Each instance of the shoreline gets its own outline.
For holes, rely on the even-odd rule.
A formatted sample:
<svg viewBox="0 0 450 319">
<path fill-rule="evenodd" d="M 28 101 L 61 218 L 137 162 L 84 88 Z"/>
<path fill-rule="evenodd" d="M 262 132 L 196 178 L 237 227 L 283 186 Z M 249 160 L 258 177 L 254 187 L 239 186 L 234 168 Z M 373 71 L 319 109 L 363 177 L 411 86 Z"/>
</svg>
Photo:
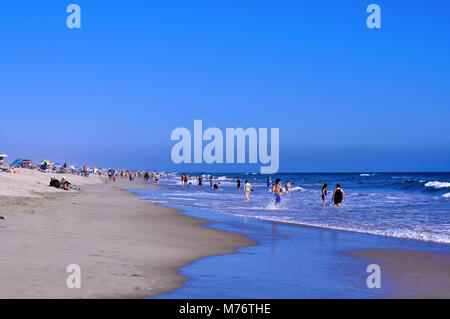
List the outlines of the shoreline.
<svg viewBox="0 0 450 319">
<path fill-rule="evenodd" d="M 0 175 L 0 179 L 7 180 L 1 186 L 14 194 L 28 196 L 0 196 L 0 216 L 6 217 L 0 221 L 0 288 L 0 298 L 173 298 L 254 298 L 307 298 L 449 298 L 450 258 L 444 244 L 313 226 L 241 217 L 208 210 L 204 210 L 158 202 L 158 192 L 164 191 L 166 186 L 120 180 L 112 184 L 95 175 L 88 178 L 76 176 L 68 178 L 82 189 L 66 191 L 50 188 L 44 184 L 53 174 L 27 171 L 17 175 Z M 372 263 L 380 264 L 382 271 L 382 289 L 368 290 L 366 286 L 366 266 Z M 81 289 L 68 289 L 66 267 L 70 264 L 78 264 L 81 268 Z M 8 185 L 15 177 L 19 185 Z"/>
<path fill-rule="evenodd" d="M 450 278 L 450 254 L 446 253 L 447 244 L 430 242 L 333 229 L 241 217 L 213 211 L 172 205 L 188 216 L 210 220 L 216 223 L 205 225 L 212 228 L 244 234 L 259 244 L 239 249 L 240 255 L 230 256 L 207 257 L 181 268 L 181 272 L 191 280 L 183 288 L 155 298 L 187 298 L 250 298 L 256 293 L 259 298 L 350 298 L 355 299 L 364 298 L 450 298 L 450 291 L 446 289 L 448 281 L 440 281 L 441 277 Z M 380 264 L 382 273 L 382 289 L 369 289 L 366 285 L 367 274 L 366 267 L 372 263 Z M 293 281 L 305 281 L 303 289 L 297 290 L 301 283 L 293 284 L 290 288 L 285 280 L 289 277 Z M 247 278 L 248 292 L 241 291 L 239 277 Z M 261 283 L 271 277 L 265 290 L 261 288 Z M 280 272 L 274 272 L 275 265 L 283 265 Z M 371 251 L 385 251 L 380 255 L 372 254 Z M 318 264 L 310 268 L 314 260 L 318 260 Z M 261 274 L 253 274 L 256 266 Z M 410 274 L 417 282 L 408 280 Z M 316 278 L 309 282 L 304 277 Z M 293 251 L 299 260 L 293 260 Z M 419 270 L 413 266 L 420 264 Z M 220 270 L 214 269 L 220 264 Z M 291 291 L 287 294 L 281 290 Z M 157 204 L 163 207 L 168 204 Z M 227 294 L 228 290 L 234 294 Z"/>
<path fill-rule="evenodd" d="M 163 294 L 182 287 L 187 278 L 178 273 L 180 268 L 204 257 L 235 253 L 238 247 L 255 245 L 252 240 L 239 234 L 216 230 L 203 226 L 211 221 L 186 216 L 173 209 L 157 205 L 139 198 L 132 190 L 139 189 L 151 189 L 149 185 L 137 182 L 131 183 L 119 181 L 114 184 L 99 183 L 83 186 L 81 191 L 40 193 L 35 197 L 0 197 L 1 209 L 0 215 L 6 218 L 0 221 L 0 268 L 0 298 L 143 298 Z M 70 264 L 78 264 L 81 268 L 81 289 L 69 289 L 66 285 L 67 274 L 66 267 Z"/>
</svg>

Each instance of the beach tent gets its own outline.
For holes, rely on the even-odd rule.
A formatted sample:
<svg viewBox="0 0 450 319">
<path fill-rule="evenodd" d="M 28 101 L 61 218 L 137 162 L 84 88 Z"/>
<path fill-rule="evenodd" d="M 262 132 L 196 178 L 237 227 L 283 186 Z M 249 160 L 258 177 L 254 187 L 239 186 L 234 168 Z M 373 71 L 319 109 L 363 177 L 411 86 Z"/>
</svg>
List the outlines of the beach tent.
<svg viewBox="0 0 450 319">
<path fill-rule="evenodd" d="M 17 159 L 11 164 L 15 167 L 21 167 L 23 160 L 24 159 Z"/>
<path fill-rule="evenodd" d="M 23 168 L 27 166 L 27 165 L 31 165 L 33 164 L 31 160 L 25 159 L 19 159 L 21 158 L 17 159 L 11 164 L 15 167 L 21 167 Z"/>
<path fill-rule="evenodd" d="M 33 165 L 32 161 L 28 159 L 26 159 L 22 160 L 22 164 L 21 162 L 22 167 L 26 167 L 28 165 L 33 166 Z"/>
</svg>

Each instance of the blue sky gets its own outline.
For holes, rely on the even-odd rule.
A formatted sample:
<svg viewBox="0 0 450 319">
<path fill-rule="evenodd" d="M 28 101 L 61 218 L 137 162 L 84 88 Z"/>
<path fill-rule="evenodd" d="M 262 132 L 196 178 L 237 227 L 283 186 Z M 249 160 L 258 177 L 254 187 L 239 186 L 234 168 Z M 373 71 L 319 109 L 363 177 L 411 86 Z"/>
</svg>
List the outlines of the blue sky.
<svg viewBox="0 0 450 319">
<path fill-rule="evenodd" d="M 193 119 L 202 119 L 204 127 L 257 127 L 280 127 L 280 171 L 448 171 L 450 166 L 450 3 L 443 1 L 184 1 L 18 1 L 3 2 L 0 7 L 0 102 L 1 108 L 0 153 L 8 153 L 12 157 L 27 157 L 37 161 L 46 158 L 57 161 L 117 168 L 228 171 L 259 170 L 260 165 L 179 165 L 172 164 L 170 151 L 175 142 L 170 140 L 171 131 L 179 126 L 193 129 Z M 66 5 L 77 2 L 81 8 L 82 28 L 78 30 L 66 28 Z M 369 3 L 380 4 L 382 29 L 368 29 L 366 8 Z"/>
</svg>

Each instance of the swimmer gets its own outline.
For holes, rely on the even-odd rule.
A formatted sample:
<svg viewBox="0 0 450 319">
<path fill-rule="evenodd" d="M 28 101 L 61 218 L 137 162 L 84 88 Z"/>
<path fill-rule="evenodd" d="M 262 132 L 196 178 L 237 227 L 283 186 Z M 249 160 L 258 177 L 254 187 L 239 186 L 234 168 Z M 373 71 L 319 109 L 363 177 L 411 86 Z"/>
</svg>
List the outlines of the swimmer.
<svg viewBox="0 0 450 319">
<path fill-rule="evenodd" d="M 272 183 L 270 176 L 267 180 L 267 189 L 269 190 Z"/>
<path fill-rule="evenodd" d="M 285 188 L 287 195 L 290 195 L 291 191 L 291 186 L 289 181 L 288 179 L 285 183 Z"/>
<path fill-rule="evenodd" d="M 277 178 L 276 181 L 276 185 L 274 190 L 275 202 L 276 205 L 280 205 L 281 204 L 282 194 L 283 196 L 283 191 L 281 185 L 281 180 Z"/>
<path fill-rule="evenodd" d="M 321 193 L 322 198 L 323 202 L 323 206 L 325 206 L 326 202 L 327 188 L 328 184 L 327 186 L 327 183 L 325 183 L 322 188 Z"/>
<path fill-rule="evenodd" d="M 249 195 L 252 190 L 252 186 L 251 185 L 248 181 L 249 180 L 246 180 L 244 186 L 245 199 L 248 201 L 249 199 Z"/>
<path fill-rule="evenodd" d="M 340 206 L 343 199 L 345 199 L 345 194 L 343 190 L 342 189 L 340 184 L 336 184 L 336 188 L 333 193 L 332 200 L 333 200 L 335 205 L 338 206 Z"/>
</svg>

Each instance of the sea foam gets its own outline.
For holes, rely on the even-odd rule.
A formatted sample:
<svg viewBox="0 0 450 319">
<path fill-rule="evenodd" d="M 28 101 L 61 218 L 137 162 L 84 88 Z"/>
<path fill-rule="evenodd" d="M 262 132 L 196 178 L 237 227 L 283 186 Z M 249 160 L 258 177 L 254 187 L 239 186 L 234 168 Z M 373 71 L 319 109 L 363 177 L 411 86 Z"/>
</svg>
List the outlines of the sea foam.
<svg viewBox="0 0 450 319">
<path fill-rule="evenodd" d="M 445 182 L 431 181 L 433 182 L 428 182 L 424 184 L 424 186 L 429 187 L 433 187 L 437 189 L 443 188 L 447 188 L 450 187 L 450 183 L 449 182 Z"/>
</svg>

